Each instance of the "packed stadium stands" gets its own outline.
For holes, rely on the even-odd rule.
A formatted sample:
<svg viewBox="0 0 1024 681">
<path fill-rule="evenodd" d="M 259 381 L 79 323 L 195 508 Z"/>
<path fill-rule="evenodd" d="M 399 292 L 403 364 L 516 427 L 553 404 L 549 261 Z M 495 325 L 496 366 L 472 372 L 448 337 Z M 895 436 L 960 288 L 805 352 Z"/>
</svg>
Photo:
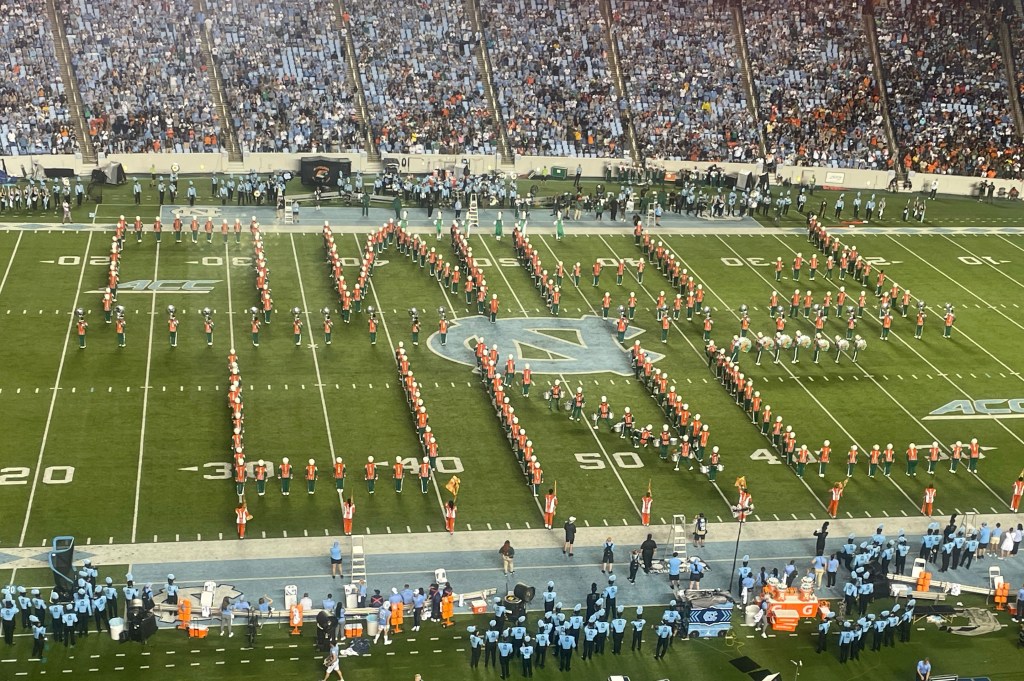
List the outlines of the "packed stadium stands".
<svg viewBox="0 0 1024 681">
<path fill-rule="evenodd" d="M 891 116 L 898 146 L 904 151 L 903 161 L 908 169 L 926 172 L 978 175 L 991 169 L 996 173 L 1000 155 L 1020 140 L 1010 113 L 1006 75 L 987 0 L 890 0 L 888 7 L 877 12 L 878 38 L 886 72 Z"/>
<path fill-rule="evenodd" d="M 360 75 L 370 113 L 375 144 L 381 152 L 460 153 L 493 154 L 495 149 L 495 126 L 478 69 L 474 62 L 473 51 L 477 38 L 463 13 L 461 3 L 444 0 L 402 0 L 384 4 L 362 3 L 352 17 L 352 34 L 359 60 Z"/>
<path fill-rule="evenodd" d="M 345 14 L 340 3 L 321 0 L 160 0 L 155 4 L 118 0 L 6 1 L 0 35 L 8 76 L 0 85 L 0 152 L 12 155 L 79 151 L 58 59 L 64 44 L 51 22 L 62 24 L 75 83 L 83 105 L 83 125 L 98 152 L 219 152 L 234 134 L 242 153 L 370 151 L 384 153 L 497 154 L 503 123 L 513 154 L 603 158 L 625 158 L 633 141 L 642 157 L 689 161 L 752 161 L 761 156 L 761 138 L 771 159 L 784 164 L 1020 177 L 1021 131 L 1014 117 L 1024 100 L 1024 23 L 1013 0 L 885 0 L 872 8 L 870 0 L 732 0 L 610 0 L 583 4 L 566 0 L 511 0 L 507 3 L 400 0 L 387 5 L 359 4 Z M 874 12 L 881 66 L 874 64 L 872 34 L 863 11 Z M 999 34 L 1007 22 L 1014 63 L 1005 63 Z M 734 26 L 745 26 L 744 54 Z M 355 54 L 353 65 L 346 53 L 347 34 Z M 750 96 L 744 73 L 750 73 L 754 96 Z M 896 144 L 889 142 L 887 115 Z"/>
<path fill-rule="evenodd" d="M 43 10 L 43 0 L 19 0 L 15 3 L 2 5 L 0 29 L 0 45 L 6 58 L 4 68 L 6 75 L 0 83 L 0 153 L 8 155 L 71 153 L 78 149 L 74 128 L 68 117 L 64 87 L 58 70 L 52 30 Z"/>
<path fill-rule="evenodd" d="M 730 27 L 730 14 L 725 4 L 714 0 L 685 0 L 674 4 L 654 0 L 612 0 L 614 33 L 620 58 L 627 67 L 623 69 L 640 151 L 645 156 L 684 160 L 723 160 L 746 161 L 757 156 L 757 127 L 748 108 L 738 64 L 741 60 Z"/>
<path fill-rule="evenodd" d="M 810 4 L 802 0 L 745 0 L 744 5 L 745 25 L 752 70 L 759 95 L 760 114 L 769 149 L 779 160 L 810 165 L 878 169 L 885 168 L 889 155 L 883 125 L 883 119 L 860 9 L 849 1 L 835 0 Z"/>
<path fill-rule="evenodd" d="M 214 119 L 208 73 L 200 55 L 199 23 L 190 0 L 161 0 L 159 9 L 131 0 L 71 0 L 67 3 L 57 3 L 66 27 L 72 62 L 80 89 L 90 136 L 97 151 L 134 153 L 169 149 L 180 152 L 215 151 L 219 149 L 219 125 Z"/>
<path fill-rule="evenodd" d="M 220 67 L 229 108 L 240 147 L 247 152 L 304 152 L 347 151 L 361 146 L 361 136 L 356 114 L 354 94 L 345 77 L 347 66 L 339 19 L 332 3 L 319 3 L 308 0 L 209 0 L 214 55 Z"/>
<path fill-rule="evenodd" d="M 486 24 L 484 33 L 493 66 L 494 86 L 513 150 L 518 154 L 601 157 L 621 157 L 624 151 L 622 142 L 623 130 L 620 114 L 625 102 L 614 88 L 604 45 L 604 22 L 598 3 L 551 2 L 547 0 L 510 0 L 504 3 L 480 3 L 482 17 Z"/>
</svg>

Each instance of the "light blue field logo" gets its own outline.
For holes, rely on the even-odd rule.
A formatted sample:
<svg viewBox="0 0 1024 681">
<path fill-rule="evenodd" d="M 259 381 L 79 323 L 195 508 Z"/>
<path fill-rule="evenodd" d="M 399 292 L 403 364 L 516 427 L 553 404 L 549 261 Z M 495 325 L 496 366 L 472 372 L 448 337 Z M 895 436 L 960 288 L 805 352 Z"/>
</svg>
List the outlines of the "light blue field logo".
<svg viewBox="0 0 1024 681">
<path fill-rule="evenodd" d="M 118 293 L 173 293 L 206 294 L 212 291 L 214 287 L 221 280 L 172 280 L 136 280 L 119 283 L 118 288 Z"/>
<path fill-rule="evenodd" d="M 627 349 L 619 345 L 615 338 L 613 322 L 596 316 L 587 316 L 577 319 L 549 318 L 505 318 L 491 324 L 484 316 L 472 316 L 451 323 L 447 336 L 447 344 L 442 347 L 438 333 L 432 334 L 427 343 L 433 352 L 449 360 L 469 366 L 475 366 L 474 346 L 478 338 L 483 338 L 488 347 L 496 344 L 501 354 L 499 364 L 503 367 L 508 354 L 512 354 L 519 372 L 527 362 L 535 374 L 564 374 L 611 373 L 625 376 L 632 375 Z M 625 334 L 627 340 L 643 333 L 639 327 L 630 327 Z M 660 360 L 664 355 L 650 353 L 652 361 Z"/>
<path fill-rule="evenodd" d="M 932 411 L 924 420 L 992 419 L 1024 418 L 1024 398 L 1015 398 L 1011 399 L 1002 399 L 954 400 Z"/>
</svg>

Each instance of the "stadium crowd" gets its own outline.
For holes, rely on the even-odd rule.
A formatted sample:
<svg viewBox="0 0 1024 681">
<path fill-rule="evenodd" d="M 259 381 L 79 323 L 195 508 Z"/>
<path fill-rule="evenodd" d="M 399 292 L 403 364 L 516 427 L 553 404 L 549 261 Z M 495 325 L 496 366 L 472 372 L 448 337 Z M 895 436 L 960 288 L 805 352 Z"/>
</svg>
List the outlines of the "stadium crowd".
<svg viewBox="0 0 1024 681">
<path fill-rule="evenodd" d="M 234 0 L 210 0 L 212 46 L 224 82 L 226 99 L 242 152 L 303 152 L 346 151 L 359 148 L 361 139 L 353 95 L 346 78 L 347 69 L 343 37 L 339 30 L 340 22 L 331 3 L 316 3 L 309 0 L 288 0 L 241 2 Z"/>
<path fill-rule="evenodd" d="M 365 4 L 352 16 L 352 36 L 359 58 L 360 76 L 370 114 L 375 146 L 382 152 L 459 153 L 493 154 L 495 150 L 495 126 L 482 81 L 474 61 L 473 48 L 479 42 L 459 4 L 438 0 L 404 0 L 384 6 Z"/>
<path fill-rule="evenodd" d="M 136 153 L 153 151 L 198 152 L 219 150 L 220 126 L 214 115 L 208 74 L 201 55 L 199 33 L 201 22 L 189 0 L 161 0 L 160 10 L 129 0 L 72 0 L 56 5 L 66 27 L 72 62 L 82 97 L 90 136 L 97 152 L 118 153 Z"/>
<path fill-rule="evenodd" d="M 878 40 L 885 68 L 891 119 L 906 169 L 922 172 L 996 177 L 1010 156 L 1021 150 L 1009 107 L 1006 75 L 989 3 L 983 0 L 933 2 L 924 0 L 890 0 L 887 9 L 877 10 Z"/>
<path fill-rule="evenodd" d="M 198 7 L 188 0 L 160 0 L 159 9 L 124 0 L 71 0 L 57 5 L 57 20 L 64 25 L 90 136 L 99 152 L 217 152 L 225 146 L 211 91 L 212 71 L 203 54 L 203 36 L 208 35 L 242 152 L 339 152 L 362 149 L 366 140 L 348 75 L 345 35 L 351 31 L 367 105 L 372 144 L 381 152 L 494 153 L 500 131 L 492 116 L 476 54 L 482 40 L 491 58 L 495 95 L 515 154 L 622 158 L 627 111 L 643 157 L 679 160 L 754 161 L 761 125 L 771 161 L 845 168 L 904 168 L 921 172 L 1020 178 L 1022 144 L 1011 114 L 1011 96 L 1024 101 L 1024 25 L 1009 0 L 890 0 L 874 9 L 896 147 L 889 150 L 861 4 L 830 0 L 817 6 L 800 0 L 743 0 L 747 47 L 758 100 L 756 121 L 748 104 L 729 9 L 714 0 L 611 0 L 613 35 L 629 97 L 624 99 L 613 78 L 603 16 L 598 4 L 518 0 L 502 6 L 480 2 L 482 33 L 477 33 L 460 5 L 434 0 L 401 0 L 393 10 L 362 5 L 352 17 L 341 6 L 305 0 L 204 0 Z M 8 56 L 8 77 L 0 87 L 0 150 L 10 155 L 75 152 L 78 148 L 58 67 L 56 35 L 42 0 L 6 5 L 0 41 Z M 1016 63 L 1003 64 L 997 28 L 1008 22 Z M 1017 75 L 1018 93 L 1007 92 L 1008 75 Z"/>
<path fill-rule="evenodd" d="M 631 96 L 631 109 L 640 153 L 648 157 L 679 160 L 708 161 L 750 161 L 758 155 L 756 126 L 748 109 L 738 64 L 740 60 L 730 27 L 730 14 L 722 3 L 711 0 L 687 0 L 677 3 L 665 3 L 652 0 L 612 0 L 614 34 L 627 88 Z"/>
<path fill-rule="evenodd" d="M 60 153 L 72 153 L 79 148 L 73 127 L 69 120 L 64 87 L 57 65 L 53 36 L 47 20 L 42 0 L 24 0 L 13 4 L 5 3 L 0 10 L 4 20 L 0 29 L 0 42 L 6 54 L 5 77 L 0 85 L 0 154 L 9 155 Z"/>
<path fill-rule="evenodd" d="M 795 0 L 744 0 L 746 32 L 752 72 L 759 95 L 760 115 L 770 153 L 786 163 L 851 168 L 885 169 L 888 161 L 882 113 L 859 6 L 837 0 L 816 4 Z"/>
<path fill-rule="evenodd" d="M 512 149 L 518 154 L 599 157 L 622 157 L 623 130 L 620 114 L 627 104 L 614 87 L 604 44 L 604 21 L 597 3 L 564 3 L 557 7 L 545 0 L 514 0 L 504 4 L 482 3 L 480 8 L 492 64 L 497 106 L 501 108 Z"/>
</svg>

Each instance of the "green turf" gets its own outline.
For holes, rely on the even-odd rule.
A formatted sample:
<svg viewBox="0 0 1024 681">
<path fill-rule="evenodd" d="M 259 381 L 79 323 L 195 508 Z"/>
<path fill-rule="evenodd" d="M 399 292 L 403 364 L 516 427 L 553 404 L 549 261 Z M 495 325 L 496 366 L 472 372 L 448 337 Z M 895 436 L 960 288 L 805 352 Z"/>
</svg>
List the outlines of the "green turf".
<svg viewBox="0 0 1024 681">
<path fill-rule="evenodd" d="M 728 662 L 734 658 L 749 657 L 762 668 L 783 673 L 783 678 L 795 678 L 790 660 L 801 662 L 800 678 L 911 678 L 916 661 L 928 655 L 935 674 L 983 675 L 995 680 L 1016 678 L 1019 673 L 1015 659 L 1016 627 L 1004 613 L 999 619 L 1006 627 L 999 632 L 979 637 L 952 635 L 925 621 L 915 626 L 911 641 L 875 652 L 864 650 L 859 661 L 839 664 L 835 634 L 831 638 L 828 653 L 815 654 L 816 636 L 812 623 L 803 622 L 795 635 L 780 634 L 764 640 L 741 626 L 730 639 L 699 639 L 675 642 L 664 661 L 653 660 L 654 636 L 648 629 L 642 652 L 630 653 L 628 633 L 621 656 L 613 656 L 609 650 L 585 663 L 577 650 L 570 674 L 559 674 L 549 654 L 545 670 L 535 670 L 535 677 L 562 676 L 573 679 L 604 679 L 611 675 L 624 675 L 634 679 L 674 679 L 685 668 L 686 679 L 749 679 Z M 27 660 L 30 642 L 22 638 L 5 655 L 5 673 L 37 676 L 68 673 L 73 677 L 165 679 L 202 678 L 226 681 L 251 677 L 256 670 L 271 671 L 278 678 L 320 678 L 322 657 L 312 646 L 313 625 L 306 625 L 303 637 L 288 636 L 286 627 L 267 623 L 251 649 L 246 641 L 244 627 L 238 626 L 234 638 L 218 637 L 216 623 L 206 640 L 187 639 L 181 632 L 161 631 L 145 647 L 135 643 L 118 644 L 94 632 L 71 649 L 49 642 L 45 662 Z M 390 647 L 376 646 L 369 657 L 341 659 L 345 677 L 373 680 L 410 679 L 418 672 L 426 679 L 447 677 L 460 679 L 495 678 L 494 670 L 469 669 L 465 624 L 487 625 L 482 618 L 457 618 L 455 628 L 443 631 L 432 624 L 417 634 L 400 635 Z M 984 607 L 979 599 L 965 599 L 968 606 Z M 518 663 L 511 668 L 513 679 L 522 676 Z"/>
<path fill-rule="evenodd" d="M 281 497 L 273 480 L 264 499 L 249 493 L 256 534 L 338 533 L 340 522 L 330 465 L 331 448 L 349 464 L 345 494 L 357 501 L 357 526 L 374 532 L 437 529 L 441 522 L 439 493 L 421 495 L 412 483 L 400 497 L 391 490 L 387 471 L 372 498 L 362 483 L 361 466 L 370 454 L 382 463 L 419 456 L 411 418 L 397 384 L 390 344 L 407 343 L 441 449 L 463 481 L 459 522 L 469 526 L 536 524 L 540 512 L 521 480 L 481 385 L 469 368 L 410 345 L 408 307 L 449 307 L 457 318 L 473 312 L 395 250 L 386 253 L 371 287 L 385 323 L 377 346 L 369 346 L 363 316 L 336 327 L 333 346 L 322 345 L 315 312 L 298 348 L 284 311 L 295 306 L 315 311 L 334 301 L 318 235 L 270 233 L 265 240 L 278 314 L 254 349 L 249 342 L 247 309 L 255 300 L 247 239 L 239 246 L 164 243 L 158 264 L 151 236 L 140 246 L 128 239 L 121 279 L 216 279 L 210 294 L 122 294 L 128 317 L 128 347 L 119 350 L 99 311 L 100 267 L 82 258 L 101 258 L 105 239 L 80 233 L 0 233 L 7 257 L 18 247 L 0 302 L 0 338 L 12 358 L 2 376 L 0 399 L 15 419 L 0 508 L 20 519 L 31 501 L 24 543 L 38 546 L 71 527 L 77 537 L 95 542 L 214 537 L 230 531 L 233 486 L 227 478 L 226 355 L 233 333 L 246 390 L 248 459 L 318 461 L 321 477 L 316 494 Z M 740 361 L 766 399 L 812 449 L 830 438 L 834 460 L 824 480 L 812 474 L 801 481 L 762 450 L 767 444 L 705 368 L 698 321 L 674 323 L 667 346 L 659 344 L 652 301 L 669 283 L 651 268 L 642 286 L 630 278 L 619 288 L 607 271 L 599 287 L 568 288 L 563 299 L 563 317 L 593 314 L 607 288 L 616 306 L 635 290 L 642 344 L 667 356 L 661 362 L 695 412 L 702 412 L 726 464 L 717 489 L 696 472 L 674 471 L 650 449 L 635 454 L 626 441 L 550 413 L 540 394 L 556 376 L 541 376 L 529 401 L 512 391 L 512 401 L 534 442 L 549 485 L 557 480 L 563 509 L 590 524 L 636 522 L 638 500 L 650 481 L 656 493 L 655 522 L 679 512 L 725 515 L 735 476 L 746 475 L 762 519 L 821 516 L 827 486 L 840 477 L 847 446 L 893 443 L 899 457 L 892 480 L 865 478 L 863 461 L 843 501 L 843 512 L 915 514 L 926 478 L 906 478 L 902 459 L 907 443 L 979 438 L 989 451 L 979 477 L 938 475 L 938 508 L 1005 509 L 1005 490 L 1021 468 L 1015 420 L 923 420 L 929 412 L 956 398 L 1014 398 L 1020 390 L 1019 358 L 1004 339 L 1020 329 L 1014 304 L 1024 240 L 1016 236 L 855 237 L 861 251 L 892 259 L 889 274 L 932 307 L 923 340 L 914 341 L 911 322 L 897 317 L 890 342 L 880 343 L 874 306 L 858 324 L 869 345 L 859 364 L 824 362 L 753 366 L 751 354 Z M 719 343 L 737 333 L 740 304 L 751 306 L 753 332 L 771 329 L 763 307 L 773 287 L 788 291 L 793 282 L 776 283 L 770 268 L 747 263 L 810 250 L 803 236 L 665 237 L 707 291 Z M 639 257 L 630 236 L 573 236 L 559 242 L 539 234 L 533 239 L 549 262 Z M 606 393 L 616 411 L 630 404 L 641 421 L 659 426 L 664 418 L 639 384 L 609 375 L 566 376 L 568 385 L 584 384 L 591 404 Z M 521 268 L 491 266 L 486 274 L 507 315 L 547 316 L 541 300 Z M 79 276 L 83 287 L 77 303 L 90 311 L 89 348 L 81 352 L 70 336 L 58 392 L 53 392 Z M 479 252 L 493 262 L 514 255 L 510 242 L 474 237 Z M 957 305 L 958 321 L 953 341 L 941 340 L 938 318 L 945 300 Z M 166 323 L 167 304 L 176 304 L 182 321 L 178 348 L 169 348 Z M 215 345 L 205 346 L 198 307 L 215 309 Z M 103 504 L 82 503 L 73 521 L 50 511 L 68 499 L 105 499 Z M 1010 261 L 1000 268 L 962 263 L 964 249 Z M 844 281 L 800 281 L 818 298 Z M 354 236 L 340 239 L 343 255 L 356 258 L 360 246 Z M 21 526 L 9 528 L 8 543 L 19 544 Z M 814 330 L 802 317 L 789 327 Z M 185 516 L 160 512 L 168 507 L 188 512 Z M 429 313 L 424 338 L 435 322 Z M 830 319 L 829 334 L 842 329 Z"/>
</svg>

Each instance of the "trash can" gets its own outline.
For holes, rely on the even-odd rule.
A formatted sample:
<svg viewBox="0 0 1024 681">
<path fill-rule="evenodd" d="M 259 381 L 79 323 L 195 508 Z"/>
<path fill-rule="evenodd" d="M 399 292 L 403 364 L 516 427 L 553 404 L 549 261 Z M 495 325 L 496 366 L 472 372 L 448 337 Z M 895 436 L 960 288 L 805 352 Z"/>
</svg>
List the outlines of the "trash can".
<svg viewBox="0 0 1024 681">
<path fill-rule="evenodd" d="M 109 630 L 111 638 L 115 641 L 118 641 L 124 630 L 125 623 L 123 618 L 111 618 L 109 621 Z"/>
<path fill-rule="evenodd" d="M 550 170 L 550 177 L 553 179 L 566 179 L 567 175 L 567 168 L 558 166 L 552 166 Z"/>
<path fill-rule="evenodd" d="M 345 607 L 348 609 L 352 609 L 358 607 L 358 586 L 350 584 L 345 586 Z"/>
<path fill-rule="evenodd" d="M 378 619 L 376 614 L 367 615 L 367 623 L 366 632 L 367 636 L 372 638 L 376 636 L 378 632 Z"/>
<path fill-rule="evenodd" d="M 758 605 L 751 604 L 746 606 L 745 610 L 744 621 L 745 626 L 752 627 L 755 625 L 755 618 L 757 613 L 760 608 Z"/>
</svg>

